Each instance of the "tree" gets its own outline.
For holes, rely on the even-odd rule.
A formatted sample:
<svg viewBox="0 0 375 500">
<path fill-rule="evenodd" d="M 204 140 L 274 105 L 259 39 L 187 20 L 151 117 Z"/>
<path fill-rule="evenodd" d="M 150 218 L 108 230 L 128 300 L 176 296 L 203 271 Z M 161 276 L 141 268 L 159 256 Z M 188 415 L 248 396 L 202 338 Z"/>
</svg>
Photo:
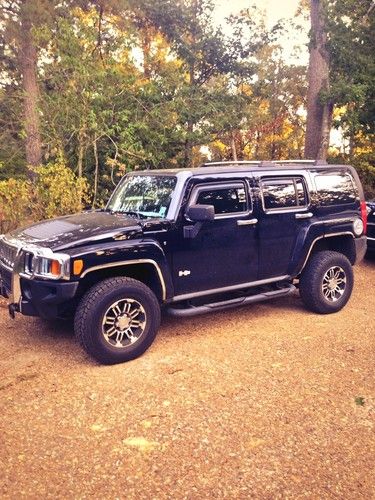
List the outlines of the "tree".
<svg viewBox="0 0 375 500">
<path fill-rule="evenodd" d="M 0 9 L 2 21 L 5 28 L 5 37 L 8 53 L 14 47 L 15 57 L 17 58 L 20 71 L 23 91 L 23 122 L 25 141 L 26 165 L 34 167 L 39 165 L 42 160 L 42 143 L 40 129 L 39 106 L 39 93 L 37 75 L 38 49 L 35 42 L 34 29 L 44 23 L 49 18 L 54 7 L 53 3 L 46 0 L 11 0 L 2 2 Z M 29 176 L 34 177 L 34 169 L 29 169 Z"/>
<path fill-rule="evenodd" d="M 341 109 L 340 121 L 336 123 L 344 129 L 345 136 L 349 139 L 351 154 L 355 151 L 356 145 L 360 146 L 361 141 L 374 140 L 375 128 L 375 66 L 374 62 L 375 44 L 375 11 L 371 9 L 372 1 L 368 0 L 361 2 L 353 0 L 329 0 L 326 9 L 326 24 L 328 32 L 328 49 L 330 53 L 330 74 L 331 84 L 328 94 L 323 97 L 336 103 Z"/>
<path fill-rule="evenodd" d="M 183 78 L 176 100 L 179 107 L 179 122 L 185 133 L 183 153 L 180 163 L 187 167 L 192 165 L 194 147 L 209 142 L 212 134 L 217 133 L 217 126 L 209 127 L 213 109 L 218 112 L 224 104 L 225 97 L 217 91 L 216 82 L 222 76 L 233 78 L 240 76 L 250 77 L 254 72 L 255 68 L 249 57 L 265 40 L 250 16 L 242 15 L 231 19 L 233 35 L 227 37 L 220 28 L 215 26 L 212 18 L 213 4 L 211 0 L 194 0 L 173 2 L 142 0 L 141 5 L 150 20 L 167 38 L 173 51 L 182 63 Z M 250 36 L 243 37 L 245 25 Z M 224 93 L 228 94 L 229 86 Z"/>
<path fill-rule="evenodd" d="M 323 0 L 310 0 L 310 7 L 311 28 L 310 39 L 310 54 L 308 72 L 307 116 L 305 146 L 305 158 L 310 159 L 326 159 L 329 145 L 330 132 L 332 123 L 333 104 L 331 100 L 322 101 L 322 92 L 329 92 L 329 53 L 327 49 L 327 38 L 323 5 Z"/>
</svg>

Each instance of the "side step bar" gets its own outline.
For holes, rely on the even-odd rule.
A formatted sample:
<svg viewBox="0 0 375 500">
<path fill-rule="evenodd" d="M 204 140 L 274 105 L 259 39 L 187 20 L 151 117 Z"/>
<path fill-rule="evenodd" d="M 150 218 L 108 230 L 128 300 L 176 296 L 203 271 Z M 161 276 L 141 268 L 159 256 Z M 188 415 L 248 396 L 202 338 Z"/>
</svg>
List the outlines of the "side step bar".
<svg viewBox="0 0 375 500">
<path fill-rule="evenodd" d="M 177 317 L 189 317 L 201 314 L 205 314 L 238 306 L 259 302 L 275 298 L 289 295 L 295 291 L 296 287 L 290 284 L 281 289 L 262 293 L 250 296 L 240 297 L 224 301 L 206 304 L 199 306 L 189 306 L 185 308 L 169 307 L 167 309 L 168 314 Z"/>
</svg>

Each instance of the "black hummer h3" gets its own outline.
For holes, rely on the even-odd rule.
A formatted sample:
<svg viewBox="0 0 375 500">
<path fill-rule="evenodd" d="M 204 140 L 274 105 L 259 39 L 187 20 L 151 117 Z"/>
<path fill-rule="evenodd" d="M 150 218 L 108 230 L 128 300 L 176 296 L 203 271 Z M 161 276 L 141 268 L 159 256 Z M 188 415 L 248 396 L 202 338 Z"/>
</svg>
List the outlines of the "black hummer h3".
<svg viewBox="0 0 375 500">
<path fill-rule="evenodd" d="M 1 295 L 10 298 L 9 313 L 53 318 L 74 316 L 76 335 L 87 352 L 103 363 L 117 363 L 132 359 L 142 354 L 154 340 L 160 321 L 161 307 L 176 316 L 184 317 L 288 295 L 298 286 L 301 298 L 308 308 L 321 314 L 339 311 L 349 300 L 353 286 L 352 266 L 363 258 L 366 250 L 366 207 L 360 182 L 353 167 L 341 165 L 320 165 L 316 162 L 291 161 L 287 162 L 234 162 L 207 164 L 197 169 L 161 170 L 130 173 L 121 180 L 104 210 L 81 213 L 38 223 L 1 236 L 0 245 Z"/>
</svg>

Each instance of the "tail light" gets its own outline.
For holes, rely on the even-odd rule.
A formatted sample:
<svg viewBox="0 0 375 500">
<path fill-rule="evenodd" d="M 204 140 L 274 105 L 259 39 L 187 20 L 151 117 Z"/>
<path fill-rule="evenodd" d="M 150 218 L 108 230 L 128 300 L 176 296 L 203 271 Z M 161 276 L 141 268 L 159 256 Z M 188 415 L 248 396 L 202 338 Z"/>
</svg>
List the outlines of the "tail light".
<svg viewBox="0 0 375 500">
<path fill-rule="evenodd" d="M 363 200 L 360 205 L 362 222 L 363 222 L 363 234 L 366 234 L 367 230 L 367 219 L 368 215 L 366 202 Z"/>
</svg>

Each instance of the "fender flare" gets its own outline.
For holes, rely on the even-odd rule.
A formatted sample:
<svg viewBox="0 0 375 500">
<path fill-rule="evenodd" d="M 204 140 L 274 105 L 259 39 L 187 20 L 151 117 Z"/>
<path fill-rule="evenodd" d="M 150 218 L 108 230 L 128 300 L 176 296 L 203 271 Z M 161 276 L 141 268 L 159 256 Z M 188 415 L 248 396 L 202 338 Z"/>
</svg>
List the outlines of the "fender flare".
<svg viewBox="0 0 375 500">
<path fill-rule="evenodd" d="M 107 268 L 122 267 L 127 265 L 150 264 L 154 266 L 158 275 L 162 292 L 162 298 L 165 302 L 167 298 L 167 289 L 166 285 L 162 271 L 160 267 L 156 261 L 151 259 L 135 259 L 133 260 L 119 261 L 90 267 L 83 271 L 80 277 L 80 279 L 84 278 L 88 273 Z"/>
</svg>

